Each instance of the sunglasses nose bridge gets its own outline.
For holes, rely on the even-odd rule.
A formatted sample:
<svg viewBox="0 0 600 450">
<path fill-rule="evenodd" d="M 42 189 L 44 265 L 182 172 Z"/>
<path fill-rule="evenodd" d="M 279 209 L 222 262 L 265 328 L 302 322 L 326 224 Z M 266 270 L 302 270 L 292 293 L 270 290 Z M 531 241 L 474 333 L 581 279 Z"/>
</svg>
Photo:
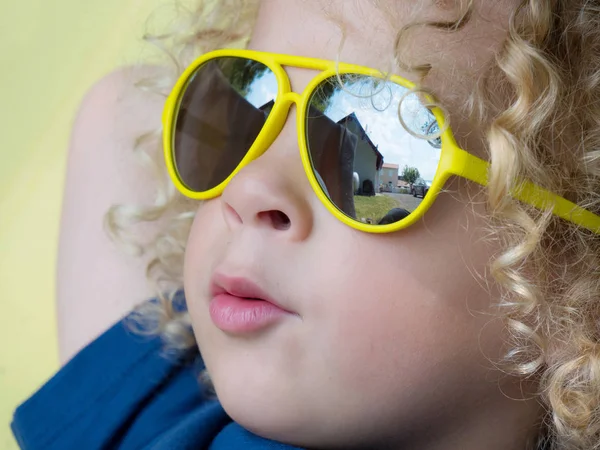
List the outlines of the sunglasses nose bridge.
<svg viewBox="0 0 600 450">
<path fill-rule="evenodd" d="M 292 104 L 296 104 L 297 111 L 301 101 L 301 96 L 294 92 L 287 92 L 283 94 L 280 94 L 270 115 L 271 120 L 264 131 L 266 131 L 261 139 L 259 139 L 260 145 L 256 152 L 255 157 L 258 157 L 268 150 L 282 130 L 288 118 Z"/>
<path fill-rule="evenodd" d="M 289 117 L 289 115 L 292 104 L 295 104 L 296 108 L 297 119 L 297 126 L 298 140 L 300 145 L 302 141 L 300 134 L 302 132 L 300 124 L 300 116 L 302 108 L 303 99 L 304 95 L 293 91 L 289 91 L 284 94 L 280 97 L 281 104 L 281 108 L 285 111 L 285 119 L 282 120 L 279 125 L 279 132 Z"/>
<path fill-rule="evenodd" d="M 301 102 L 301 95 L 295 92 L 291 91 L 284 94 L 283 95 L 281 100 L 287 107 L 289 109 L 292 103 L 295 103 L 297 108 L 298 108 Z"/>
<path fill-rule="evenodd" d="M 269 139 L 269 146 L 280 132 L 287 121 L 292 104 L 295 104 L 297 114 L 300 107 L 302 99 L 302 96 L 295 92 L 290 92 L 280 95 L 280 96 L 276 103 L 275 110 L 275 115 L 273 125 L 272 123 L 271 139 Z"/>
</svg>

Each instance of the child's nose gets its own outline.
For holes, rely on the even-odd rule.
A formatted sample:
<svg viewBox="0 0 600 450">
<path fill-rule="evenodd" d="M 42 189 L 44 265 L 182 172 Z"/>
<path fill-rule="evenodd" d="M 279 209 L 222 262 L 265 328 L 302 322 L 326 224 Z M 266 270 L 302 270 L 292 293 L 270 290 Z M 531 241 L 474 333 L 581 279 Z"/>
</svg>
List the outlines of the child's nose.
<svg viewBox="0 0 600 450">
<path fill-rule="evenodd" d="M 240 170 L 228 184 L 221 197 L 224 217 L 227 226 L 233 231 L 248 227 L 263 227 L 295 241 L 306 239 L 311 233 L 313 226 L 313 211 L 309 197 L 312 190 L 304 172 L 298 149 L 295 118 L 295 114 L 290 114 L 282 131 L 268 150 L 261 156 Z"/>
</svg>

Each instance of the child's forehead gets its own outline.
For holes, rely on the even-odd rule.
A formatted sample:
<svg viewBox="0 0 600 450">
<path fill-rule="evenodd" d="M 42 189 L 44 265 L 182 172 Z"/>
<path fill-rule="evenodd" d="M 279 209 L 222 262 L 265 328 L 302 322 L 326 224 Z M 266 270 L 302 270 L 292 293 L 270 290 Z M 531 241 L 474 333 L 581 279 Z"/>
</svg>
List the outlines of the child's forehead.
<svg viewBox="0 0 600 450">
<path fill-rule="evenodd" d="M 298 2 L 283 2 L 275 0 L 266 0 L 261 3 L 257 24 L 249 47 L 259 50 L 329 59 L 336 59 L 368 66 L 381 63 L 382 56 L 391 59 L 393 47 L 393 27 L 386 18 L 382 8 L 376 4 L 383 3 L 375 0 L 351 1 L 329 0 L 302 0 Z M 365 48 L 371 48 L 370 52 L 365 53 Z"/>
<path fill-rule="evenodd" d="M 331 59 L 339 57 L 340 60 L 372 66 L 368 61 L 378 62 L 393 59 L 399 46 L 416 57 L 444 59 L 444 55 L 452 55 L 452 59 L 471 59 L 482 53 L 489 53 L 490 47 L 505 35 L 509 18 L 519 0 L 483 0 L 472 5 L 473 12 L 470 16 L 469 23 L 456 34 L 429 27 L 413 25 L 428 22 L 453 22 L 468 8 L 471 2 L 464 0 L 304 0 L 297 2 L 284 2 L 276 0 L 262 0 L 259 12 L 259 20 L 253 34 L 253 46 L 258 49 Z M 397 35 L 408 27 L 412 28 L 400 42 L 396 42 Z"/>
<path fill-rule="evenodd" d="M 475 72 L 493 58 L 505 36 L 509 15 L 514 9 L 509 4 L 516 4 L 518 0 L 484 0 L 477 2 L 468 24 L 458 32 L 452 33 L 437 30 L 433 27 L 414 26 L 397 42 L 398 34 L 417 23 L 436 21 L 440 22 L 456 20 L 470 3 L 462 0 L 446 0 L 437 2 L 433 0 L 302 0 L 298 2 L 283 2 L 275 0 L 266 0 L 261 3 L 258 22 L 250 45 L 253 49 L 329 59 L 335 59 L 390 71 L 414 79 L 415 75 L 410 73 L 397 63 L 398 52 L 402 52 L 402 57 L 418 64 L 436 65 L 436 71 L 454 75 L 459 79 L 464 77 L 466 72 Z"/>
</svg>

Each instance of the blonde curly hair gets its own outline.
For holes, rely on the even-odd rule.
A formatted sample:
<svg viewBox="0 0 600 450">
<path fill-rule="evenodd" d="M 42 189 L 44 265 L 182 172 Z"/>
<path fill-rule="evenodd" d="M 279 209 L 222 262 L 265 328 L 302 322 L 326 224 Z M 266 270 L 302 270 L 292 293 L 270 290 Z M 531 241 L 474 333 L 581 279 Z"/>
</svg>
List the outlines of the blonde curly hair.
<svg viewBox="0 0 600 450">
<path fill-rule="evenodd" d="M 509 373 L 539 379 L 539 396 L 548 412 L 541 441 L 555 449 L 600 449 L 600 236 L 562 220 L 545 211 L 539 211 L 518 202 L 509 195 L 518 179 L 528 179 L 600 215 L 600 0 L 523 0 L 511 17 L 503 49 L 480 77 L 477 88 L 465 102 L 464 111 L 476 125 L 485 127 L 490 173 L 486 193 L 491 236 L 503 250 L 490 261 L 491 273 L 502 289 L 500 305 L 512 341 L 501 367 Z M 115 206 L 106 213 L 106 229 L 113 238 L 137 254 L 148 252 L 153 256 L 146 273 L 156 292 L 158 301 L 141 304 L 129 321 L 138 332 L 163 335 L 170 349 L 194 349 L 195 342 L 187 313 L 178 305 L 176 293 L 181 289 L 185 244 L 197 204 L 182 198 L 170 184 L 163 167 L 159 130 L 139 137 L 134 149 L 145 156 L 159 175 L 160 187 L 154 206 Z M 146 39 L 164 50 L 174 64 L 172 75 L 139 82 L 140 87 L 166 93 L 184 68 L 199 54 L 217 48 L 246 46 L 256 17 L 258 0 L 196 1 L 193 8 L 180 8 L 180 14 L 167 33 L 148 35 Z M 402 44 L 408 35 L 422 28 L 442 33 L 460 33 L 475 11 L 474 0 L 458 1 L 456 19 L 445 22 L 416 22 L 399 30 L 395 42 L 397 63 L 425 80 L 431 69 L 431 64 L 412 64 L 402 55 Z M 157 220 L 161 229 L 149 243 L 135 240 L 135 225 Z"/>
</svg>

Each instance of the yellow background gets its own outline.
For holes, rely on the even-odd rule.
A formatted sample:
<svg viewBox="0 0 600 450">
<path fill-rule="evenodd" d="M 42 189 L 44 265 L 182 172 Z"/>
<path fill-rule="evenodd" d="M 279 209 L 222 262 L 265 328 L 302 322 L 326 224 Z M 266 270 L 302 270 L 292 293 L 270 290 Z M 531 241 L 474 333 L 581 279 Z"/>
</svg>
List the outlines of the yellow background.
<svg viewBox="0 0 600 450">
<path fill-rule="evenodd" d="M 166 0 L 32 0 L 22 1 L 8 0 L 0 3 L 0 128 L 3 134 L 0 149 L 0 443 L 0 449 L 17 449 L 8 425 L 14 408 L 36 390 L 58 367 L 55 316 L 55 263 L 63 183 L 70 127 L 81 98 L 94 82 L 118 66 L 142 62 L 149 45 L 141 42 L 146 17 Z"/>
</svg>

